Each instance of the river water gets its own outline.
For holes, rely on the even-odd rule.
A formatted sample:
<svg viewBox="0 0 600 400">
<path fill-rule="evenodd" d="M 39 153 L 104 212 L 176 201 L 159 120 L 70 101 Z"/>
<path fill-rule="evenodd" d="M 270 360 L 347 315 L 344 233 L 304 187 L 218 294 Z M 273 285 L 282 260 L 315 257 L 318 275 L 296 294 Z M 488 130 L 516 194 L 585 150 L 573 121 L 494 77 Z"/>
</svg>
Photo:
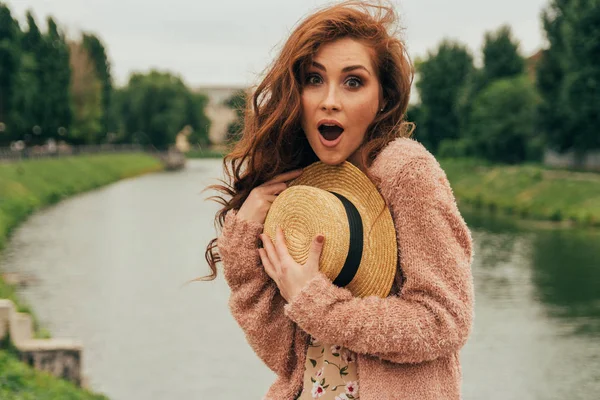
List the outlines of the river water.
<svg viewBox="0 0 600 400">
<path fill-rule="evenodd" d="M 123 181 L 67 200 L 34 215 L 16 231 L 2 257 L 0 268 L 6 272 L 18 272 L 32 279 L 32 283 L 19 291 L 54 337 L 75 337 L 84 343 L 84 374 L 93 390 L 104 393 L 113 400 L 214 399 L 261 399 L 275 377 L 252 352 L 227 308 L 228 288 L 221 276 L 214 282 L 185 282 L 209 272 L 203 257 L 206 244 L 215 236 L 213 217 L 218 205 L 204 200 L 210 193 L 200 191 L 221 176 L 221 160 L 191 160 L 185 170 L 172 173 L 157 173 Z M 475 240 L 475 258 L 473 266 L 476 290 L 475 326 L 462 354 L 464 399 L 469 400 L 557 400 L 598 399 L 600 391 L 600 235 L 594 232 L 518 227 L 507 218 L 491 217 L 472 212 L 463 212 Z"/>
</svg>

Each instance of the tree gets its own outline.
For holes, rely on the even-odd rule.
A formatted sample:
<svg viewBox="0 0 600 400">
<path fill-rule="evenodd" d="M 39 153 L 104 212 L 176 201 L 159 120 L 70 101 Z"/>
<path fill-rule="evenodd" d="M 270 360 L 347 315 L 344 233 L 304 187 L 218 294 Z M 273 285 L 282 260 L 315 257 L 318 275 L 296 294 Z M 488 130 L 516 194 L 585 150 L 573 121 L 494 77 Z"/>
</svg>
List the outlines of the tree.
<svg viewBox="0 0 600 400">
<path fill-rule="evenodd" d="M 544 133 L 549 147 L 559 151 L 573 149 L 580 155 L 587 151 L 600 148 L 600 135 L 597 130 L 600 125 L 600 52 L 600 0 L 579 1 L 567 0 L 553 0 L 542 14 L 542 20 L 549 47 L 543 51 L 537 72 L 537 86 L 542 96 L 539 112 L 538 126 Z"/>
<path fill-rule="evenodd" d="M 520 76 L 496 80 L 479 93 L 474 102 L 469 129 L 465 133 L 465 142 L 471 147 L 466 152 L 497 162 L 515 163 L 540 158 L 540 145 L 536 134 L 535 125 L 536 108 L 539 101 L 534 85 L 526 75 L 522 74 Z"/>
<path fill-rule="evenodd" d="M 433 152 L 437 152 L 439 144 L 443 139 L 456 138 L 460 137 L 458 112 L 456 106 L 461 89 L 473 70 L 473 58 L 465 46 L 456 42 L 444 40 L 433 54 L 429 51 L 426 59 L 417 61 L 416 66 L 419 77 L 417 84 L 421 100 L 421 106 L 418 114 L 420 119 L 415 121 L 418 127 L 415 131 L 417 138 Z"/>
<path fill-rule="evenodd" d="M 102 102 L 103 98 L 102 85 L 96 74 L 96 67 L 89 54 L 86 47 L 81 43 L 75 42 L 70 42 L 69 45 L 71 76 L 71 83 L 70 87 L 72 103 L 73 122 L 69 137 L 69 142 L 80 144 L 95 144 L 101 142 L 105 135 L 102 124 L 103 113 Z"/>
<path fill-rule="evenodd" d="M 525 65 L 525 61 L 519 52 L 519 43 L 513 38 L 511 28 L 506 25 L 493 32 L 486 32 L 485 37 L 484 45 L 482 50 L 484 63 L 482 75 L 484 85 L 498 79 L 508 78 L 520 75 L 524 72 Z"/>
<path fill-rule="evenodd" d="M 16 138 L 16 121 L 19 117 L 15 105 L 15 95 L 17 91 L 17 86 L 16 84 L 21 62 L 20 39 L 21 32 L 16 20 L 14 20 L 8 7 L 0 2 L 0 144 L 5 144 Z"/>
<path fill-rule="evenodd" d="M 20 132 L 20 136 L 31 144 L 43 144 L 47 139 L 67 135 L 72 119 L 69 87 L 70 81 L 69 52 L 63 35 L 54 21 L 51 17 L 47 19 L 48 29 L 46 34 L 41 33 L 31 12 L 29 10 L 26 16 L 28 28 L 21 37 L 21 67 L 14 82 L 16 88 L 15 92 L 14 105 L 19 117 L 15 122 L 15 128 Z"/>
<path fill-rule="evenodd" d="M 457 104 L 457 112 L 459 116 L 459 124 L 461 132 L 465 132 L 469 130 L 471 126 L 471 113 L 477 98 L 488 86 L 500 79 L 516 77 L 522 75 L 525 71 L 525 61 L 519 52 L 519 43 L 513 38 L 510 26 L 503 26 L 495 31 L 489 31 L 485 33 L 484 44 L 482 48 L 483 62 L 483 67 L 480 69 L 475 69 L 468 77 L 458 97 Z"/>
<path fill-rule="evenodd" d="M 122 90 L 118 91 L 119 114 L 121 120 L 123 133 L 120 140 L 152 145 L 159 149 L 166 149 L 169 145 L 174 144 L 176 134 L 183 129 L 186 125 L 190 125 L 201 136 L 199 140 L 195 135 L 192 140 L 208 141 L 208 120 L 203 112 L 206 100 L 202 95 L 193 95 L 180 78 L 174 75 L 153 70 L 146 75 L 137 73 L 131 76 L 127 87 Z"/>
<path fill-rule="evenodd" d="M 45 132 L 43 137 L 48 138 L 58 138 L 65 135 L 70 128 L 72 120 L 70 89 L 71 76 L 69 50 L 64 35 L 59 29 L 52 17 L 47 18 L 48 31 L 44 38 L 44 43 L 47 50 L 45 59 L 40 60 L 43 64 L 44 68 L 42 72 L 44 77 L 43 93 L 45 102 L 43 127 Z"/>
<path fill-rule="evenodd" d="M 110 114 L 111 103 L 113 92 L 113 87 L 110 63 L 107 56 L 105 47 L 99 38 L 92 34 L 83 34 L 83 45 L 87 51 L 95 69 L 95 73 L 101 84 L 102 88 L 102 113 L 101 130 L 105 133 L 116 130 L 116 126 L 115 121 L 111 121 Z"/>
<path fill-rule="evenodd" d="M 26 15 L 27 29 L 22 36 L 21 44 L 22 52 L 22 67 L 16 84 L 18 88 L 15 101 L 15 105 L 19 111 L 20 118 L 18 128 L 21 133 L 23 139 L 29 142 L 39 142 L 38 136 L 42 134 L 44 119 L 44 113 L 45 101 L 42 89 L 44 82 L 43 66 L 41 64 L 41 60 L 45 59 L 47 49 L 44 43 L 43 37 L 31 12 L 29 10 Z"/>
<path fill-rule="evenodd" d="M 193 128 L 192 132 L 188 138 L 189 143 L 192 145 L 206 146 L 210 144 L 209 133 L 211 122 L 205 112 L 205 109 L 209 102 L 209 98 L 205 95 L 201 93 L 195 93 L 189 92 L 186 110 L 187 114 L 186 118 L 189 122 L 187 123 Z"/>
</svg>

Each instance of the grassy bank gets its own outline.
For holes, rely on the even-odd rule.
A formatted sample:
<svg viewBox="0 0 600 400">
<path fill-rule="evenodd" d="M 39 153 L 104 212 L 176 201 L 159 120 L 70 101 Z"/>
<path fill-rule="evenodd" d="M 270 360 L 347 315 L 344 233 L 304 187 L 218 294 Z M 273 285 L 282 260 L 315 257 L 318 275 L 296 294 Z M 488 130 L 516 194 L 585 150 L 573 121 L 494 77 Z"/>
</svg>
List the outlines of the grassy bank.
<svg viewBox="0 0 600 400">
<path fill-rule="evenodd" d="M 70 157 L 59 159 L 32 160 L 16 163 L 0 164 L 0 251 L 4 246 L 13 229 L 35 211 L 73 195 L 94 189 L 122 179 L 163 169 L 162 164 L 156 158 L 143 154 L 111 154 Z M 0 351 L 0 399 L 102 399 L 103 397 L 90 394 L 68 383 L 36 371 L 18 362 L 10 352 Z M 43 336 L 34 314 L 27 305 L 17 297 L 15 288 L 0 279 L 0 298 L 7 298 L 12 300 L 21 312 L 27 312 L 33 315 L 37 337 Z"/>
<path fill-rule="evenodd" d="M 529 219 L 559 221 L 584 226 L 600 226 L 600 174 L 548 169 L 539 165 L 520 165 L 514 166 L 486 164 L 480 160 L 457 159 L 441 159 L 440 163 L 445 171 L 459 202 L 478 208 L 484 208 Z"/>
<path fill-rule="evenodd" d="M 485 208 L 491 211 L 533 220 L 558 222 L 575 225 L 600 227 L 600 173 L 578 172 L 551 169 L 535 164 L 529 164 L 512 166 L 489 164 L 485 160 L 465 159 L 439 159 L 440 163 L 447 174 L 459 203 L 476 208 Z M 225 149 L 214 149 L 194 150 L 186 154 L 186 158 L 223 158 Z"/>
<path fill-rule="evenodd" d="M 58 379 L 46 373 L 37 371 L 20 362 L 12 355 L 8 352 L 4 351 L 0 351 L 0 399 L 5 400 L 107 400 L 107 397 L 92 393 L 86 390 L 78 388 L 66 381 Z"/>
</svg>

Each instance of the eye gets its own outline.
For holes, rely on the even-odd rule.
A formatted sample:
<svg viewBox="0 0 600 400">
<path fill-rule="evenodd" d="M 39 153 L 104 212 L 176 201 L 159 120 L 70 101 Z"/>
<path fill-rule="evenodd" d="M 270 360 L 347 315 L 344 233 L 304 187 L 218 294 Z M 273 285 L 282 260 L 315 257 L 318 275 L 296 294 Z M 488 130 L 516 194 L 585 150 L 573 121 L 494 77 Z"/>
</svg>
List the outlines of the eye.
<svg viewBox="0 0 600 400">
<path fill-rule="evenodd" d="M 362 87 L 362 81 L 357 77 L 351 77 L 345 82 L 352 88 L 359 88 L 361 85 Z M 354 84 L 349 84 L 352 83 Z"/>
<path fill-rule="evenodd" d="M 306 77 L 305 83 L 312 85 L 321 83 L 321 78 L 319 75 L 315 74 L 311 74 Z"/>
</svg>

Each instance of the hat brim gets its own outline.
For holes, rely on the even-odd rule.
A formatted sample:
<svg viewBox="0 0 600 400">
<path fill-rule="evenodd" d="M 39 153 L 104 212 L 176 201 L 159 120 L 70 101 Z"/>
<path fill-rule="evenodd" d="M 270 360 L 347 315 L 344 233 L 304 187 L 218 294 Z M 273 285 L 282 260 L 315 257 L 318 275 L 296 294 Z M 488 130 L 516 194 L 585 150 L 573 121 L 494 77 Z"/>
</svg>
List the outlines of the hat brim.
<svg viewBox="0 0 600 400">
<path fill-rule="evenodd" d="M 321 162 L 316 162 L 305 168 L 301 176 L 290 182 L 287 190 L 280 194 L 271 207 L 283 211 L 278 207 L 286 205 L 276 203 L 288 201 L 282 194 L 296 186 L 309 186 L 342 195 L 355 206 L 361 217 L 363 228 L 363 249 L 359 267 L 353 279 L 345 287 L 358 297 L 375 296 L 386 297 L 390 292 L 396 273 L 398 256 L 395 226 L 390 212 L 376 187 L 362 171 L 346 160 L 340 165 L 328 165 Z M 339 217 L 345 212 L 337 210 L 331 211 L 331 204 L 312 204 L 312 210 L 305 210 L 303 218 L 321 221 L 315 229 L 321 228 L 329 231 L 330 238 L 326 237 L 326 242 L 320 259 L 328 259 L 327 246 L 334 242 L 338 245 L 348 242 L 348 230 L 347 221 Z M 265 222 L 265 233 L 273 239 L 276 225 L 281 225 L 282 215 L 278 212 L 270 212 Z M 335 274 L 341 269 L 338 256 L 337 266 L 325 265 L 323 272 L 333 280 Z M 288 232 L 284 229 L 287 241 L 289 236 L 307 235 L 306 230 Z M 306 258 L 308 248 L 293 257 L 298 261 Z M 308 247 L 313 237 L 304 237 L 302 241 Z M 329 239 L 334 235 L 340 235 L 334 240 Z M 332 195 L 334 202 L 339 200 Z M 332 211 L 337 220 L 331 215 Z"/>
</svg>

